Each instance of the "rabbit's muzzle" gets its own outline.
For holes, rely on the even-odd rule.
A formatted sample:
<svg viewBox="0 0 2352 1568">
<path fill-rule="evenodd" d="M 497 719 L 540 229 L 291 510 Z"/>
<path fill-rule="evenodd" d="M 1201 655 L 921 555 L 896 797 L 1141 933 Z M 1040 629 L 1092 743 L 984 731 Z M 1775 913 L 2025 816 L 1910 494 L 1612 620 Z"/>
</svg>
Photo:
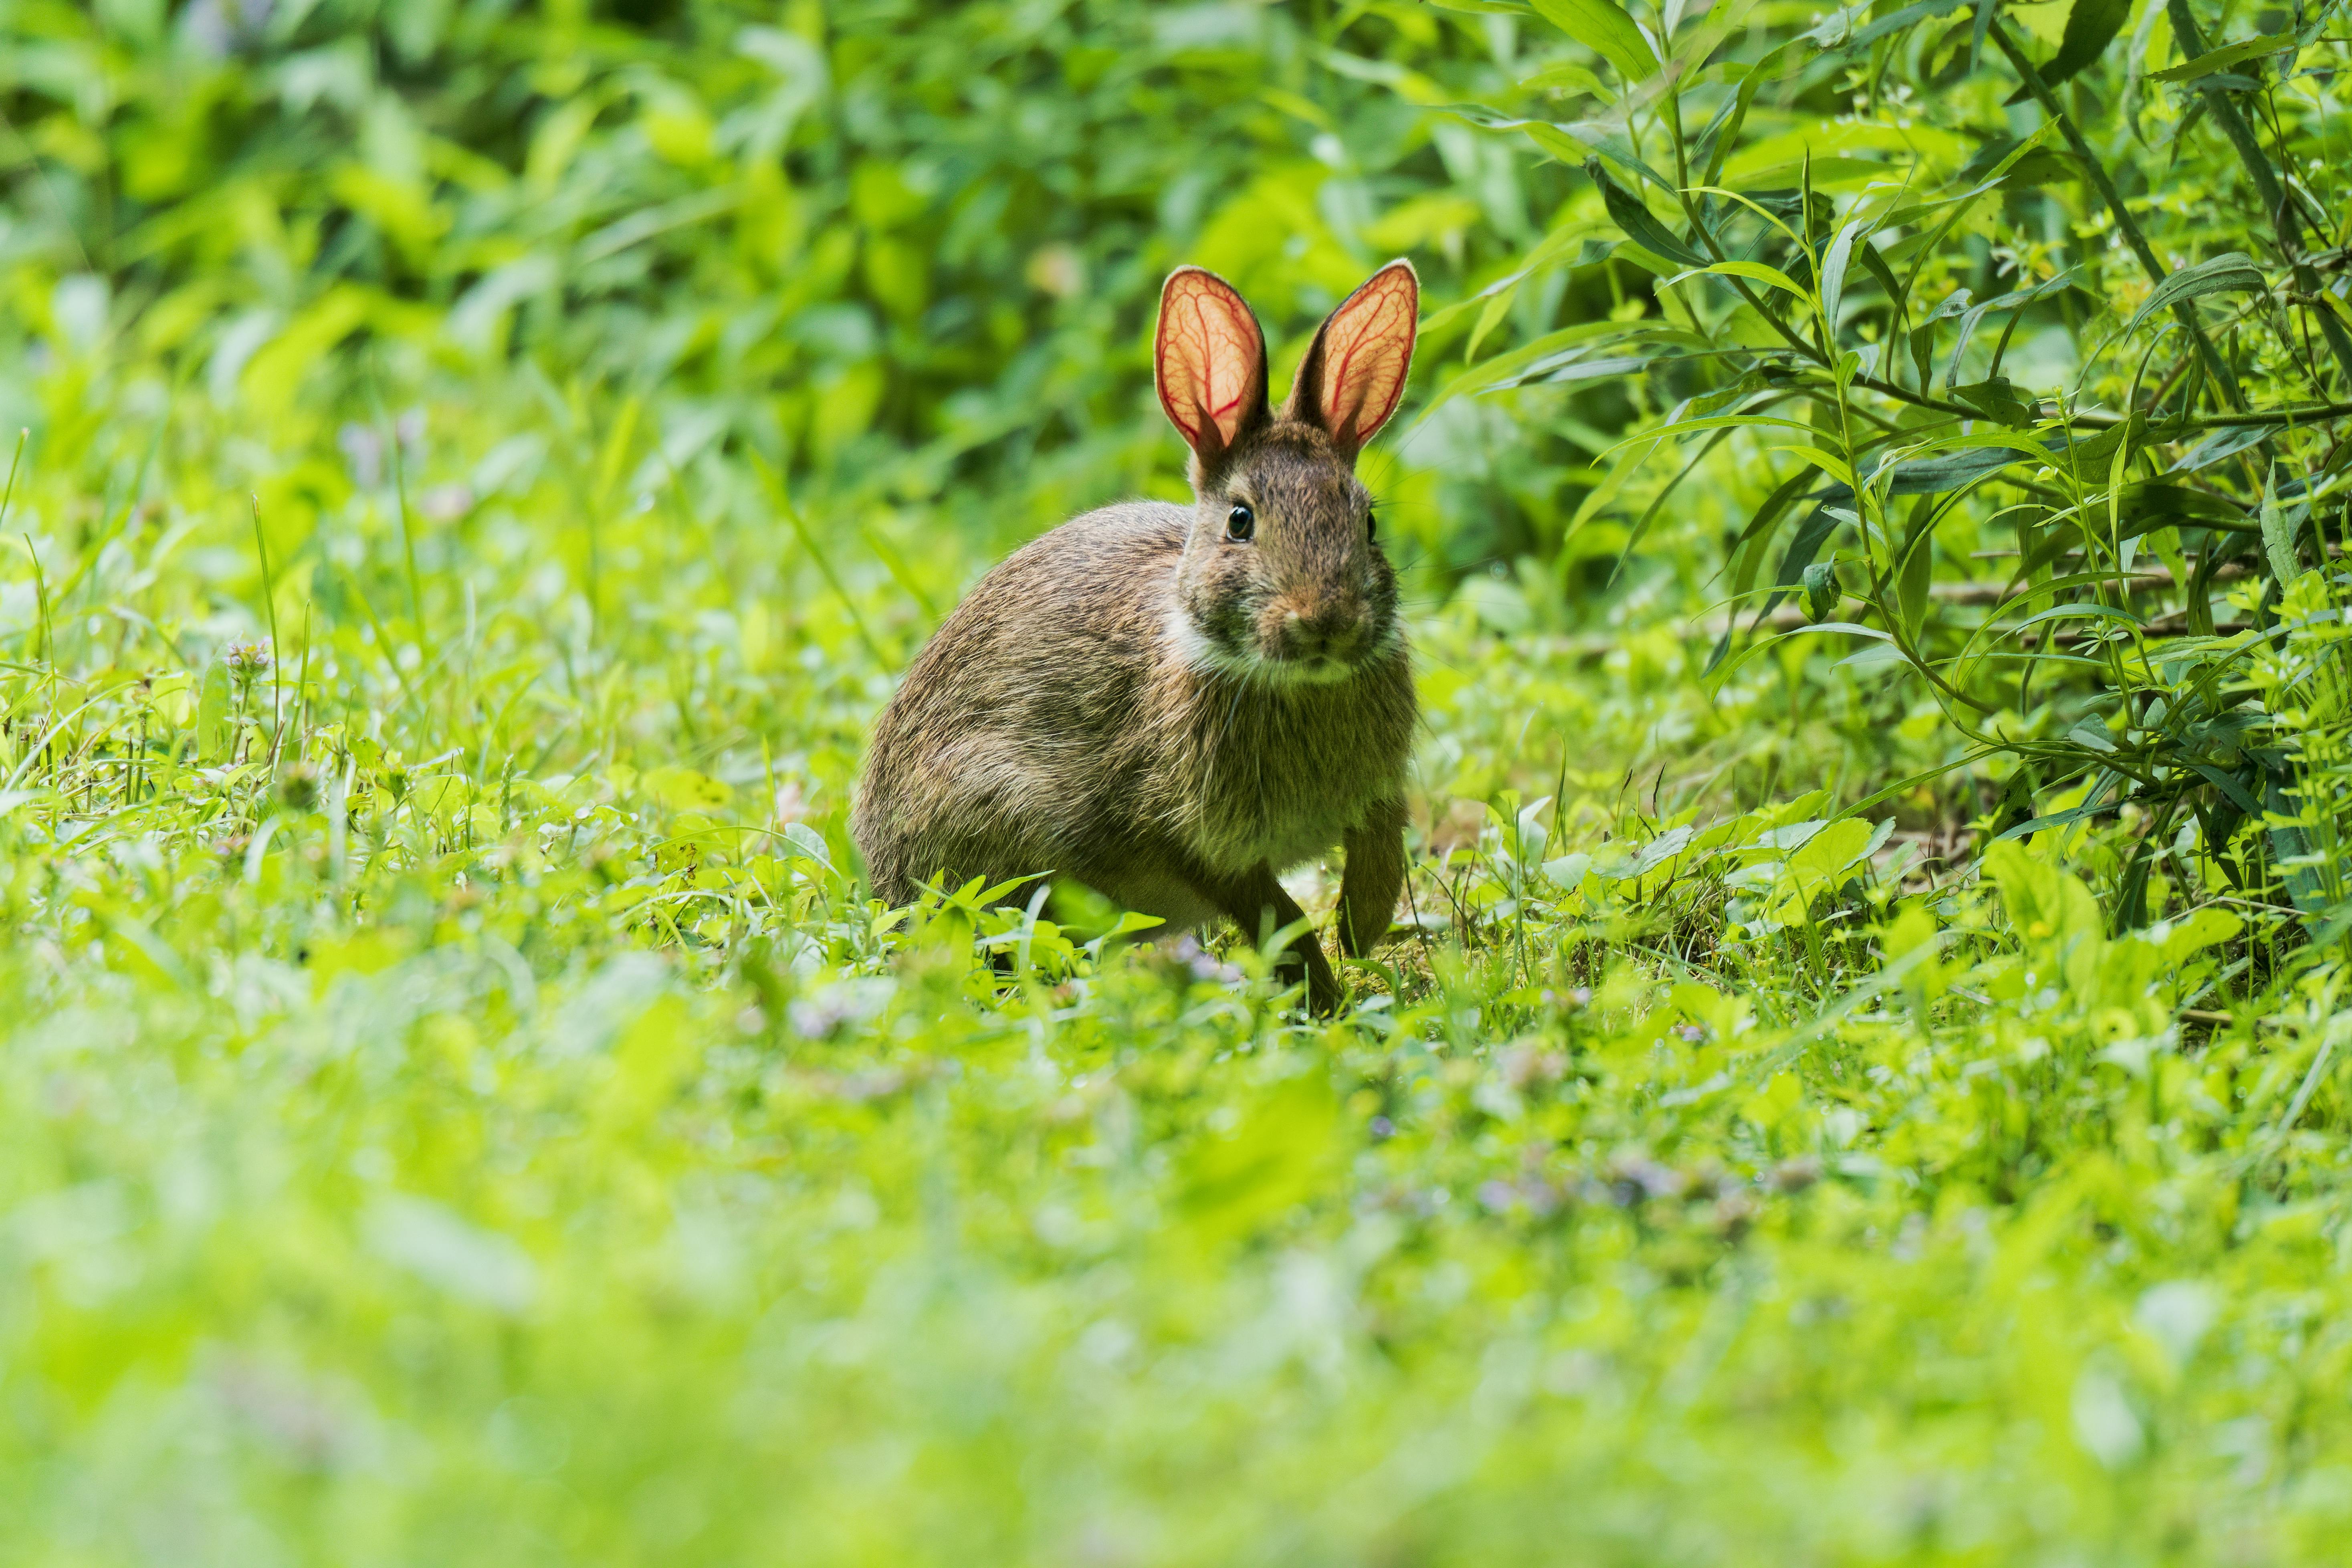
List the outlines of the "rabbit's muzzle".
<svg viewBox="0 0 2352 1568">
<path fill-rule="evenodd" d="M 1324 598 L 1286 594 L 1273 600 L 1260 618 L 1260 644 L 1268 658 L 1308 671 L 1338 671 L 1356 665 L 1369 649 L 1371 641 L 1370 619 L 1362 600 L 1351 595 Z"/>
</svg>

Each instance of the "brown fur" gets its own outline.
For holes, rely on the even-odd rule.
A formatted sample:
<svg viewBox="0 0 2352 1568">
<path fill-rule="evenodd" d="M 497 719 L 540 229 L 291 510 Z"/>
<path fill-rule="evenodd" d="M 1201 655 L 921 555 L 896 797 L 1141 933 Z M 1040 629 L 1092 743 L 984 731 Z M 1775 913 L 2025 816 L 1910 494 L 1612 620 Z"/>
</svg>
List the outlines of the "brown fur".
<svg viewBox="0 0 2352 1568">
<path fill-rule="evenodd" d="M 987 574 L 924 648 L 877 723 L 851 823 L 877 894 L 894 906 L 910 901 L 929 879 L 1005 880 L 1041 871 L 1076 879 L 1121 904 L 1182 928 L 1224 915 L 1254 941 L 1302 917 L 1276 875 L 1344 843 L 1348 858 L 1339 925 L 1343 948 L 1360 954 L 1388 928 L 1402 880 L 1402 789 L 1416 708 L 1392 569 L 1368 534 L 1369 500 L 1345 453 L 1310 419 L 1266 414 L 1260 403 L 1208 473 L 1195 461 L 1196 505 L 1135 501 L 1090 511 L 1029 543 Z M 1337 1006 L 1339 986 L 1311 933 L 1291 952 L 1319 1009 Z M 1226 538 L 1227 516 L 1237 500 L 1255 509 L 1255 535 L 1246 543 Z"/>
</svg>

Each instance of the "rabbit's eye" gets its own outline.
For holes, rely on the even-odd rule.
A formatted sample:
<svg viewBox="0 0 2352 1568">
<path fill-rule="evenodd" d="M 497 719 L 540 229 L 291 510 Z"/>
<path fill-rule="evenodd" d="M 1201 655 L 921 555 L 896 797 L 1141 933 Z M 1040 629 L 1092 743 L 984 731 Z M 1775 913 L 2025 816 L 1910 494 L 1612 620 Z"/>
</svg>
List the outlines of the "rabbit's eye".
<svg viewBox="0 0 2352 1568">
<path fill-rule="evenodd" d="M 1238 542 L 1245 542 L 1253 537 L 1255 520 L 1253 509 L 1245 503 L 1234 505 L 1229 513 L 1227 522 L 1227 538 Z"/>
<path fill-rule="evenodd" d="M 1368 508 L 1366 515 L 1367 537 L 1369 542 L 1376 539 L 1377 533 L 1376 512 L 1371 509 Z"/>
</svg>

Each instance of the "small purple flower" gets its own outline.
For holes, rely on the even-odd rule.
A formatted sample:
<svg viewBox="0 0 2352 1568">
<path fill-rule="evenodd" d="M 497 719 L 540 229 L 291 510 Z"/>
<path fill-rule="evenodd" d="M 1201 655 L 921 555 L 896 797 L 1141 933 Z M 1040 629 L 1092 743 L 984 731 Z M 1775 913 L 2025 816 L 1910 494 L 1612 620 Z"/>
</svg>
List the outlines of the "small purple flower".
<svg viewBox="0 0 2352 1568">
<path fill-rule="evenodd" d="M 1380 1115 L 1372 1118 L 1369 1124 L 1369 1130 L 1375 1141 L 1384 1141 L 1394 1135 L 1395 1131 L 1394 1124 L 1387 1116 Z"/>
<path fill-rule="evenodd" d="M 268 671 L 273 663 L 270 649 L 265 642 L 256 641 L 231 641 L 224 648 L 223 657 L 232 676 L 247 679 Z"/>
<path fill-rule="evenodd" d="M 1234 984 L 1244 977 L 1238 967 L 1222 961 L 1203 948 L 1193 935 L 1187 933 L 1178 939 L 1170 951 L 1172 957 L 1186 968 L 1195 981 Z"/>
</svg>

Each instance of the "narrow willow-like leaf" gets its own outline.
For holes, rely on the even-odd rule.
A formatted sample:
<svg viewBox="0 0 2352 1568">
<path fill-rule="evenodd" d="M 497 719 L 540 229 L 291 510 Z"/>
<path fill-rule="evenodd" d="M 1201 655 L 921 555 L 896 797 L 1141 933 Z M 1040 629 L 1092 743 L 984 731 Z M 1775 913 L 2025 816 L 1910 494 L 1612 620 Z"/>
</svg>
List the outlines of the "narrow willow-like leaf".
<svg viewBox="0 0 2352 1568">
<path fill-rule="evenodd" d="M 2125 802 L 2118 801 L 2101 805 L 2085 805 L 2046 816 L 2035 817 L 2009 828 L 1995 837 L 1994 843 L 2007 842 L 2032 834 L 2081 822 L 2100 816 L 2120 811 Z"/>
<path fill-rule="evenodd" d="M 1842 226 L 1824 254 L 1820 273 L 1820 287 L 1822 320 L 1825 332 L 1834 333 L 1843 293 L 1845 276 L 1855 243 L 1868 226 L 1866 219 L 1853 219 Z"/>
<path fill-rule="evenodd" d="M 2148 315 L 2174 304 L 2217 293 L 2261 291 L 2268 287 L 2257 264 L 2246 254 L 2232 251 L 2172 273 L 2158 285 L 2127 323 L 2127 329 L 2137 327 Z"/>
<path fill-rule="evenodd" d="M 2260 510 L 2260 525 L 2265 553 L 2273 577 L 2282 584 L 2293 582 L 2299 574 L 2296 559 L 2295 531 L 2285 509 L 2280 505 L 2275 488 L 2275 465 L 2265 475 L 2264 490 Z"/>
<path fill-rule="evenodd" d="M 1687 242 L 1672 233 L 1644 206 L 1639 198 L 1612 181 L 1597 158 L 1586 160 L 1584 169 L 1599 187 L 1611 217 L 1633 242 L 1675 264 L 1691 268 L 1704 268 L 1706 259 Z"/>
<path fill-rule="evenodd" d="M 2041 71 L 2044 83 L 2053 87 L 2074 77 L 2099 58 L 2129 18 L 2132 0 L 2074 0 L 2055 58 Z M 2022 102 L 2031 93 L 2021 89 L 2009 101 Z"/>
<path fill-rule="evenodd" d="M 1629 84 L 1641 82 L 1655 72 L 1660 62 L 1649 40 L 1633 18 L 1612 0 L 1532 0 L 1536 11 L 1573 39 L 1597 51 L 1619 69 Z"/>
<path fill-rule="evenodd" d="M 2265 35 L 2220 48 L 2186 63 L 2149 74 L 2147 79 L 2170 84 L 2187 83 L 2294 47 L 2297 40 L 2294 32 Z"/>
<path fill-rule="evenodd" d="M 2175 461 L 2168 471 L 2177 473 L 2195 472 L 2213 466 L 2249 448 L 2271 439 L 2276 434 L 2273 428 L 2262 426 L 2226 426 L 2211 433 Z"/>
</svg>

